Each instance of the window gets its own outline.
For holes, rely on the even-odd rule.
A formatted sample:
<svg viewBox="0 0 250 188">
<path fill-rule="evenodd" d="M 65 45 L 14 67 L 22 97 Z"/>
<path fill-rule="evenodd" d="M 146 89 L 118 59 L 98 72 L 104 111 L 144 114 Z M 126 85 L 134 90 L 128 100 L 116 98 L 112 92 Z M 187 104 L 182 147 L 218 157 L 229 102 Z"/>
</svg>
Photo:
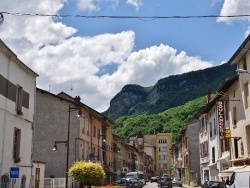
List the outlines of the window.
<svg viewBox="0 0 250 188">
<path fill-rule="evenodd" d="M 189 156 L 187 154 L 185 157 L 185 164 L 188 165 L 189 163 Z"/>
<path fill-rule="evenodd" d="M 208 141 L 206 141 L 200 144 L 200 152 L 201 158 L 202 158 L 208 155 L 207 150 L 208 152 Z"/>
<path fill-rule="evenodd" d="M 21 180 L 21 184 L 20 188 L 25 188 L 26 182 L 26 177 L 24 176 L 22 176 Z"/>
<path fill-rule="evenodd" d="M 201 121 L 200 133 L 203 133 L 204 129 L 204 118 L 202 118 Z"/>
<path fill-rule="evenodd" d="M 215 147 L 213 147 L 212 150 L 212 163 L 215 163 Z"/>
<path fill-rule="evenodd" d="M 235 156 L 235 160 L 236 159 L 239 157 L 238 148 L 238 140 L 236 139 L 234 139 L 234 150 L 235 154 L 234 152 Z"/>
<path fill-rule="evenodd" d="M 217 128 L 215 118 L 213 119 L 214 125 L 214 135 L 218 134 L 217 133 Z"/>
<path fill-rule="evenodd" d="M 210 139 L 212 136 L 212 123 L 210 121 Z"/>
<path fill-rule="evenodd" d="M 224 140 L 225 142 L 225 150 L 229 150 L 230 144 L 230 139 L 226 139 Z"/>
<path fill-rule="evenodd" d="M 249 105 L 249 92 L 248 83 L 245 83 L 243 87 L 244 95 L 244 101 L 245 109 L 247 109 Z"/>
<path fill-rule="evenodd" d="M 246 56 L 243 61 L 243 69 L 246 70 L 247 70 L 247 65 Z"/>
<path fill-rule="evenodd" d="M 229 112 L 229 102 L 227 100 L 225 103 L 225 116 L 226 120 L 228 120 Z"/>
<path fill-rule="evenodd" d="M 16 97 L 16 109 L 17 113 L 20 113 L 21 115 L 22 109 L 22 104 L 23 92 L 23 88 L 21 86 L 17 86 L 17 90 L 16 94 L 17 92 Z"/>
<path fill-rule="evenodd" d="M 163 167 L 166 168 L 167 168 L 167 163 L 163 163 Z"/>
<path fill-rule="evenodd" d="M 236 107 L 233 108 L 232 121 L 233 127 L 236 128 L 237 120 L 237 111 Z"/>
<path fill-rule="evenodd" d="M 93 137 L 96 137 L 96 126 L 94 126 L 93 131 Z"/>
<path fill-rule="evenodd" d="M 0 187 L 3 188 L 9 188 L 10 186 L 10 180 L 7 175 L 3 175 L 1 178 L 0 183 Z"/>
<path fill-rule="evenodd" d="M 21 134 L 21 130 L 16 128 L 14 130 L 13 148 L 13 159 L 16 160 L 14 159 L 19 159 L 20 157 L 20 148 Z"/>
</svg>

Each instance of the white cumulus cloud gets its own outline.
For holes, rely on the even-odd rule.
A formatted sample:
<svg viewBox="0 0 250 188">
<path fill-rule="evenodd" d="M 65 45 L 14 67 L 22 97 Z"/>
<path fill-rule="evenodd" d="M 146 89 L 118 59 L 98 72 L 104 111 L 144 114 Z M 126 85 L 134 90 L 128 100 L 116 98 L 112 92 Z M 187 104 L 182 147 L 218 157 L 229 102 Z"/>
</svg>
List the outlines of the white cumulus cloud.
<svg viewBox="0 0 250 188">
<path fill-rule="evenodd" d="M 213 63 L 203 60 L 199 57 L 190 56 L 184 51 L 179 52 L 166 44 L 162 44 L 135 51 L 135 40 L 136 36 L 133 30 L 122 31 L 115 33 L 105 33 L 93 36 L 83 36 L 77 35 L 77 29 L 66 25 L 58 18 L 49 17 L 21 16 L 4 15 L 6 19 L 0 28 L 0 37 L 17 55 L 19 59 L 40 75 L 37 80 L 38 87 L 56 94 L 62 91 L 74 96 L 78 95 L 82 97 L 82 102 L 101 112 L 107 109 L 110 101 L 122 88 L 125 84 L 138 84 L 144 86 L 152 86 L 160 79 L 168 76 L 205 68 L 212 66 Z M 13 12 L 53 14 L 57 14 L 64 6 L 65 1 L 55 0 L 26 0 L 24 5 L 18 0 L 14 0 L 10 2 L 2 2 L 1 6 L 6 11 Z M 84 1 L 90 5 L 93 1 Z M 134 1 L 140 5 L 141 1 Z"/>
<path fill-rule="evenodd" d="M 242 15 L 250 15 L 250 5 L 249 0 L 225 0 L 222 8 L 220 14 L 221 16 L 225 16 Z M 250 21 L 250 17 L 239 17 L 231 18 L 225 17 L 221 17 L 217 19 L 218 22 L 222 22 L 231 23 L 236 20 L 246 20 Z"/>
</svg>

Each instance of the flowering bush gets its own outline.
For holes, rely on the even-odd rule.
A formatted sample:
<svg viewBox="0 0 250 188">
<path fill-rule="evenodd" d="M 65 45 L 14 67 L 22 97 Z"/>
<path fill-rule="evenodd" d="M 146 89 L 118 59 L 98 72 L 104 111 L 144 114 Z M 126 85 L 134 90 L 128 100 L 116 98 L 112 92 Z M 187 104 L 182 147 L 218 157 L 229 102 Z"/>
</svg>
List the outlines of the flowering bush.
<svg viewBox="0 0 250 188">
<path fill-rule="evenodd" d="M 75 181 L 76 181 L 80 183 L 84 183 L 84 184 L 89 186 L 94 185 L 98 185 L 103 181 L 105 177 L 105 173 L 102 167 L 99 163 L 88 162 L 82 161 L 76 161 L 69 170 L 69 174 L 68 175 Z"/>
</svg>

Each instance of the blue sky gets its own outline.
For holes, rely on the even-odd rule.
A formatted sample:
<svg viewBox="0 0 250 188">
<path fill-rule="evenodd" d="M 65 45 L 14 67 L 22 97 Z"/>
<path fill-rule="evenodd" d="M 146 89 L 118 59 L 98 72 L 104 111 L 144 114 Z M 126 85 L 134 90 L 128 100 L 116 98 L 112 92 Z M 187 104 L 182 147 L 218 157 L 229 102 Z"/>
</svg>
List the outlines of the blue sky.
<svg viewBox="0 0 250 188">
<path fill-rule="evenodd" d="M 3 13 L 4 21 L 0 27 L 0 37 L 17 55 L 20 60 L 40 75 L 37 80 L 37 87 L 56 94 L 63 91 L 73 96 L 80 95 L 84 103 L 101 112 L 108 108 L 110 100 L 127 84 L 138 84 L 144 86 L 152 86 L 160 79 L 168 76 L 206 68 L 227 62 L 250 32 L 250 17 L 225 18 L 221 17 L 207 18 L 188 18 L 176 19 L 172 18 L 142 19 L 140 17 L 180 16 L 239 15 L 245 14 L 250 16 L 250 5 L 249 0 L 209 0 L 205 1 L 197 0 L 88 0 L 25 0 L 13 0 L 9 2 L 1 2 L 0 12 L 28 14 L 71 15 L 67 17 L 18 16 Z M 73 15 L 92 16 L 131 16 L 139 18 L 124 19 L 112 18 L 80 18 Z"/>
</svg>

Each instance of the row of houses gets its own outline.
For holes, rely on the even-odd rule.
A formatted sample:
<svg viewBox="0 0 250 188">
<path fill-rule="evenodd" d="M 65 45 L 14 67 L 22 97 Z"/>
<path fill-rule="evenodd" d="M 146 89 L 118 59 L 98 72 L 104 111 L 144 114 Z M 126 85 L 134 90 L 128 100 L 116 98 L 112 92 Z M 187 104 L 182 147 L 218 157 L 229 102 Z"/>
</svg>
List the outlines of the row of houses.
<svg viewBox="0 0 250 188">
<path fill-rule="evenodd" d="M 17 187 L 28 187 L 43 188 L 45 179 L 50 179 L 63 178 L 62 186 L 71 185 L 71 180 L 67 177 L 67 172 L 74 161 L 81 160 L 99 162 L 103 167 L 107 176 L 106 183 L 110 183 L 116 179 L 122 176 L 129 171 L 142 171 L 148 176 L 170 172 L 171 160 L 172 135 L 168 133 L 153 135 L 143 135 L 139 132 L 137 136 L 130 139 L 129 143 L 113 133 L 113 122 L 102 114 L 81 102 L 80 96 L 73 97 L 63 92 L 58 94 L 54 94 L 36 87 L 37 74 L 18 59 L 16 55 L 0 40 L 0 144 L 0 188 Z"/>
<path fill-rule="evenodd" d="M 224 81 L 214 96 L 208 90 L 206 97 L 206 105 L 196 113 L 198 121 L 185 125 L 178 143 L 173 145 L 173 164 L 175 173 L 183 179 L 184 184 L 193 185 L 203 184 L 207 180 L 220 180 L 229 178 L 236 169 L 246 168 L 250 168 L 250 98 L 249 94 L 250 72 L 250 34 L 233 55 L 228 62 L 228 66 L 236 65 L 236 70 L 238 73 Z"/>
</svg>

